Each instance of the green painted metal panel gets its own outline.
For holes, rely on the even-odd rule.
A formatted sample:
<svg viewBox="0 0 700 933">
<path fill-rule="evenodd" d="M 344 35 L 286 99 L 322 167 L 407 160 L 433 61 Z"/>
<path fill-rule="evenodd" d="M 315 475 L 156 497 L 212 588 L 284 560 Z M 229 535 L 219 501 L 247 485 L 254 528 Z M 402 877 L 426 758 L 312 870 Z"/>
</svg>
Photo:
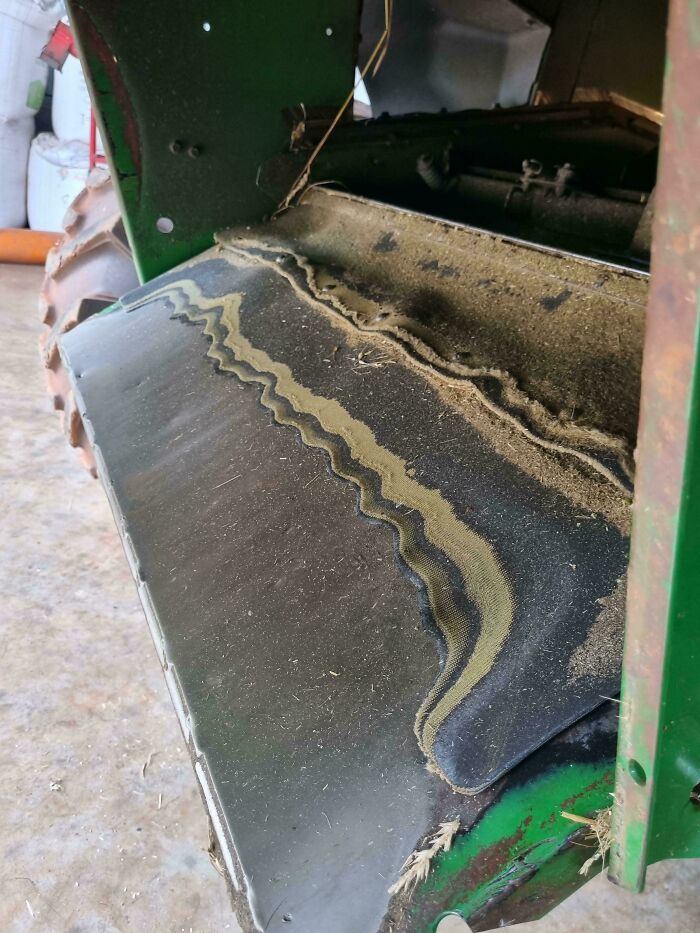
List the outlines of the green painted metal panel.
<svg viewBox="0 0 700 933">
<path fill-rule="evenodd" d="M 257 184 L 260 163 L 288 149 L 291 129 L 283 111 L 303 104 L 307 110 L 337 111 L 352 86 L 358 33 L 358 3 L 345 0 L 300 0 L 282 5 L 274 0 L 212 0 L 205 4 L 175 4 L 162 0 L 140 3 L 129 0 L 69 0 L 67 5 L 96 106 L 109 160 L 118 184 L 128 234 L 142 279 L 149 279 L 212 245 L 214 231 L 236 224 L 258 221 L 277 207 L 273 195 Z"/>
<path fill-rule="evenodd" d="M 523 785 L 508 790 L 466 834 L 457 836 L 450 851 L 437 857 L 431 873 L 415 894 L 410 909 L 416 929 L 434 932 L 443 917 L 454 913 L 469 921 L 474 929 L 489 929 L 479 922 L 484 909 L 493 900 L 522 889 L 521 900 L 542 901 L 542 912 L 529 914 L 532 918 L 543 915 L 552 905 L 577 889 L 587 880 L 580 872 L 582 863 L 596 851 L 596 845 L 585 838 L 586 832 L 573 832 L 574 823 L 562 816 L 563 809 L 588 818 L 611 806 L 614 777 L 612 762 L 570 763 L 551 769 Z M 593 877 L 600 869 L 601 861 L 593 865 L 587 877 Z M 510 907 L 514 919 L 519 919 L 517 902 Z"/>
<path fill-rule="evenodd" d="M 642 889 L 647 864 L 667 858 L 700 857 L 700 811 L 696 790 L 700 777 L 700 565 L 700 384 L 698 328 L 700 295 L 700 252 L 698 248 L 700 193 L 697 183 L 697 154 L 700 150 L 700 124 L 697 89 L 700 84 L 700 3 L 678 0 L 672 6 L 669 28 L 669 58 L 665 90 L 666 123 L 664 129 L 652 257 L 652 275 L 642 380 L 642 397 L 628 603 L 611 872 L 614 879 L 630 889 Z"/>
</svg>

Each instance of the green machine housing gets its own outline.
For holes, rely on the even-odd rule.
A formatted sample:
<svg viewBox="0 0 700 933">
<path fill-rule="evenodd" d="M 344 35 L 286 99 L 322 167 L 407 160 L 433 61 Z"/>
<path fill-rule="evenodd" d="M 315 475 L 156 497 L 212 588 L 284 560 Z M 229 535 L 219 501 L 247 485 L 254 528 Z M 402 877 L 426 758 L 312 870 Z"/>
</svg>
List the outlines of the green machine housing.
<svg viewBox="0 0 700 933">
<path fill-rule="evenodd" d="M 429 931 L 454 914 L 481 931 L 542 916 L 604 864 L 615 882 L 640 891 L 650 862 L 700 856 L 699 596 L 696 560 L 700 502 L 697 375 L 700 197 L 694 176 L 700 144 L 700 7 L 690 0 L 638 4 L 625 0 L 524 0 L 518 3 L 316 0 L 174 4 L 68 0 L 69 10 L 142 286 L 62 339 L 62 352 L 191 754 L 239 919 L 249 930 Z"/>
</svg>

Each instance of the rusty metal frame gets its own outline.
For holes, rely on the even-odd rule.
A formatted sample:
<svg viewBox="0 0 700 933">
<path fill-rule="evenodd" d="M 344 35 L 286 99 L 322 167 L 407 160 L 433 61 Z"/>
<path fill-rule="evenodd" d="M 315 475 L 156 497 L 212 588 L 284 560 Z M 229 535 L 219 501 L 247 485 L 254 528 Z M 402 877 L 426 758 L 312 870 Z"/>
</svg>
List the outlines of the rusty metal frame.
<svg viewBox="0 0 700 933">
<path fill-rule="evenodd" d="M 610 876 L 629 889 L 641 890 L 647 865 L 666 858 L 700 857 L 700 808 L 697 801 L 700 776 L 700 573 L 697 556 L 700 551 L 700 373 L 698 369 L 698 331 L 700 300 L 700 190 L 697 179 L 697 159 L 700 152 L 700 4 L 695 0 L 674 0 L 669 24 L 664 129 L 652 257 L 652 276 L 645 345 L 625 653 Z"/>
</svg>

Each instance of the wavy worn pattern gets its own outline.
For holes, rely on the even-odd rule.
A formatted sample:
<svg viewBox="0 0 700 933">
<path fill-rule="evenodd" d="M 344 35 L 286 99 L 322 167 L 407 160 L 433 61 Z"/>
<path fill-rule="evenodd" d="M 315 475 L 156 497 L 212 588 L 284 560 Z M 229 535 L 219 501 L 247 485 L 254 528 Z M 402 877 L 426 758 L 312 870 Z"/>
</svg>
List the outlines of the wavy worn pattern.
<svg viewBox="0 0 700 933">
<path fill-rule="evenodd" d="M 353 417 L 335 400 L 318 396 L 297 381 L 287 365 L 272 359 L 263 349 L 254 346 L 240 330 L 240 308 L 245 296 L 235 293 L 208 299 L 192 279 L 182 278 L 148 295 L 148 302 L 164 297 L 173 305 L 175 315 L 204 326 L 204 333 L 212 340 L 207 353 L 221 369 L 262 387 L 261 402 L 270 410 L 278 423 L 296 427 L 305 444 L 326 450 L 335 473 L 359 487 L 361 511 L 369 517 L 385 521 L 396 529 L 400 556 L 422 582 L 433 620 L 445 643 L 446 657 L 439 675 L 417 713 L 415 729 L 421 749 L 442 774 L 433 757 L 434 740 L 440 725 L 491 669 L 511 629 L 515 607 L 510 583 L 492 546 L 456 517 L 452 507 L 438 490 L 426 488 L 409 474 L 406 462 L 378 443 L 370 427 Z M 478 612 L 478 620 L 469 619 L 456 603 L 447 572 L 421 546 L 415 529 L 419 521 L 424 536 L 458 570 L 464 589 Z M 363 472 L 367 469 L 377 477 L 382 499 L 408 508 L 407 514 L 389 507 L 378 498 Z M 337 438 L 345 442 L 353 460 L 344 461 Z M 474 621 L 479 627 L 473 651 L 468 653 Z"/>
<path fill-rule="evenodd" d="M 352 304 L 358 300 L 350 288 L 330 275 L 314 268 L 308 260 L 287 248 L 238 237 L 234 240 L 221 236 L 219 246 L 237 256 L 275 270 L 286 278 L 300 295 L 312 297 L 324 306 L 332 308 L 362 331 L 380 333 L 392 339 L 410 355 L 414 365 L 423 366 L 432 374 L 439 372 L 443 383 L 458 385 L 466 381 L 471 383 L 482 405 L 529 440 L 546 450 L 577 459 L 612 484 L 627 497 L 631 498 L 631 486 L 634 470 L 631 452 L 623 439 L 591 427 L 567 425 L 547 412 L 544 406 L 528 398 L 509 373 L 495 367 L 474 367 L 442 358 L 417 330 L 415 324 L 399 317 L 394 322 L 364 323 Z M 490 379 L 498 386 L 499 401 L 491 397 L 486 385 Z M 294 273 L 280 265 L 280 260 L 289 260 L 294 263 Z M 617 465 L 614 470 L 605 465 L 604 458 Z M 538 427 L 533 430 L 527 423 L 532 420 Z M 304 283 L 302 287 L 296 273 L 300 273 Z"/>
</svg>

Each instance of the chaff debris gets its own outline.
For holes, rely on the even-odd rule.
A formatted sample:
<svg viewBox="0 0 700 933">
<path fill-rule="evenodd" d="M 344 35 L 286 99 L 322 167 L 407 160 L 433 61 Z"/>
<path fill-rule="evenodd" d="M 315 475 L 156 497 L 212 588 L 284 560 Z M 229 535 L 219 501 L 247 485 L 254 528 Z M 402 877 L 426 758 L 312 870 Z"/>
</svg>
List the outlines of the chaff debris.
<svg viewBox="0 0 700 933">
<path fill-rule="evenodd" d="M 449 851 L 455 836 L 460 827 L 460 819 L 458 818 L 452 821 L 440 823 L 440 828 L 434 836 L 428 839 L 426 848 L 416 850 L 410 854 L 402 866 L 400 878 L 389 888 L 389 893 L 393 895 L 406 891 L 412 893 L 418 884 L 427 878 L 434 858 L 438 853 Z"/>
<path fill-rule="evenodd" d="M 611 831 L 612 815 L 612 807 L 598 811 L 595 817 L 591 818 L 570 813 L 566 811 L 561 811 L 561 815 L 568 820 L 588 826 L 591 831 L 585 836 L 586 840 L 596 840 L 597 845 L 596 852 L 588 859 L 584 863 L 578 873 L 586 877 L 590 869 L 598 860 L 602 860 L 602 864 L 605 865 L 605 858 L 610 848 L 612 839 Z"/>
<path fill-rule="evenodd" d="M 224 864 L 220 856 L 220 850 L 217 838 L 212 825 L 210 821 L 209 828 L 209 844 L 206 850 L 211 864 L 214 868 L 222 877 L 226 877 L 225 868 Z"/>
</svg>

